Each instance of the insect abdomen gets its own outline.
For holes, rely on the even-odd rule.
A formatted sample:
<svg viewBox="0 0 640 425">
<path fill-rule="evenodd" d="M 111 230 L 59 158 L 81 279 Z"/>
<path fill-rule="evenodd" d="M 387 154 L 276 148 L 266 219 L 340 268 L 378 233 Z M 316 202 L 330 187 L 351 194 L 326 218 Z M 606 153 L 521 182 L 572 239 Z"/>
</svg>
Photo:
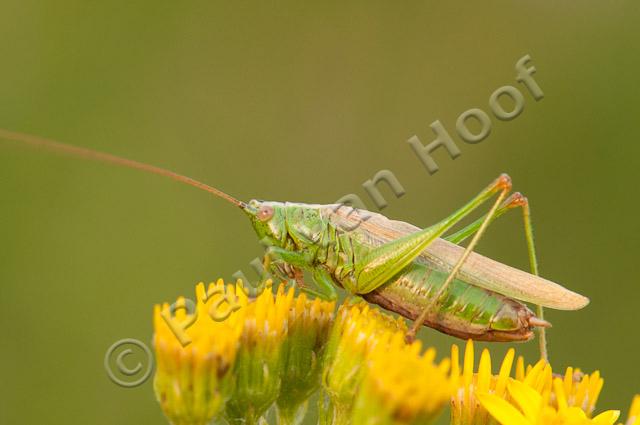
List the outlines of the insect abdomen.
<svg viewBox="0 0 640 425">
<path fill-rule="evenodd" d="M 432 307 L 433 313 L 426 317 L 425 325 L 457 337 L 491 341 L 522 341 L 531 339 L 533 335 L 528 321 L 534 315 L 525 305 L 499 294 L 470 285 L 459 279 L 455 279 Z M 413 320 L 427 307 L 446 279 L 448 273 L 432 269 L 423 263 L 415 262 L 397 275 L 388 283 L 368 294 L 362 295 L 366 300 Z"/>
</svg>

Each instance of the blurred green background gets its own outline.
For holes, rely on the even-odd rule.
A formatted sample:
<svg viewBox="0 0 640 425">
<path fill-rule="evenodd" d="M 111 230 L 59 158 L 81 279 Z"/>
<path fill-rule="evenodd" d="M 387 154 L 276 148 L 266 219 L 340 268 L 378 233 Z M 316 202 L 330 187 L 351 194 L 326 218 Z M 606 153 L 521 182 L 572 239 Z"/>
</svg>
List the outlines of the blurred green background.
<svg viewBox="0 0 640 425">
<path fill-rule="evenodd" d="M 25 1 L 3 0 L 0 16 L 0 128 L 28 132 L 170 168 L 219 187 L 240 198 L 329 203 L 348 193 L 356 193 L 375 209 L 361 184 L 383 168 L 393 171 L 407 191 L 399 200 L 383 187 L 389 206 L 383 214 L 425 227 L 452 211 L 504 171 L 531 200 L 542 274 L 592 298 L 591 306 L 579 312 L 551 312 L 550 354 L 556 370 L 570 365 L 603 372 L 606 384 L 598 408 L 626 408 L 633 393 L 640 391 L 638 316 L 638 221 L 640 73 L 638 4 L 630 1 L 608 2 L 432 2 L 323 4 L 282 3 Z M 4 338 L 0 352 L 0 423 L 165 424 L 149 382 L 135 389 L 123 389 L 107 379 L 102 360 L 108 346 L 121 338 L 151 339 L 151 305 L 193 293 L 194 283 L 230 276 L 240 269 L 255 279 L 248 262 L 262 253 L 246 218 L 228 205 L 190 187 L 135 171 L 69 159 L 3 143 L 0 152 L 1 207 L 0 310 Z M 497 87 L 515 85 L 525 94 L 525 111 L 510 123 L 494 120 L 490 137 L 476 145 L 465 144 L 455 133 L 455 119 L 472 106 L 488 110 L 488 97 Z M 478 251 L 523 269 L 528 268 L 519 214 L 511 214 L 492 226 Z M 425 144 L 434 139 L 428 124 L 439 118 L 463 151 L 454 161 L 441 148 L 435 155 L 441 171 L 429 176 L 405 140 L 416 134 Z M 514 63 L 529 53 L 545 98 L 536 103 L 515 79 Z M 445 353 L 454 339 L 426 329 L 422 337 Z M 536 360 L 536 343 L 516 347 L 531 361 Z M 504 353 L 507 345 L 492 345 L 492 354 Z"/>
</svg>

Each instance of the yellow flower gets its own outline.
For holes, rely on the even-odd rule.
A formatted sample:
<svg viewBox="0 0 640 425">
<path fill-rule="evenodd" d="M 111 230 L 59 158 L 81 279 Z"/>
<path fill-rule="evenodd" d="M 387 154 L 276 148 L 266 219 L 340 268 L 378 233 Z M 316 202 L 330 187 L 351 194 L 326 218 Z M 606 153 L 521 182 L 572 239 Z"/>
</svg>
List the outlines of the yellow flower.
<svg viewBox="0 0 640 425">
<path fill-rule="evenodd" d="M 331 333 L 325 355 L 322 381 L 326 394 L 321 396 L 319 411 L 321 415 L 320 422 L 334 424 L 349 423 L 352 407 L 366 371 L 365 364 L 368 355 L 375 346 L 380 345 L 386 347 L 396 331 L 406 332 L 406 324 L 400 319 L 396 319 L 375 309 L 371 309 L 367 303 L 359 303 L 352 305 L 345 303 L 339 308 L 334 326 Z"/>
<path fill-rule="evenodd" d="M 603 386 L 604 382 L 600 375 L 599 371 L 595 371 L 593 374 L 589 375 L 582 374 L 581 370 L 569 367 L 566 371 L 563 380 L 564 392 L 567 398 L 567 405 L 572 406 L 579 407 L 590 417 L 595 409 L 595 406 Z"/>
<path fill-rule="evenodd" d="M 451 423 L 455 425 L 468 424 L 480 425 L 496 423 L 476 397 L 478 393 L 488 393 L 509 400 L 509 395 L 506 391 L 507 383 L 510 377 L 514 358 L 514 350 L 510 349 L 503 360 L 498 375 L 493 375 L 490 355 L 487 349 L 483 350 L 477 372 L 474 368 L 474 354 L 473 341 L 469 340 L 466 346 L 464 360 L 464 369 L 461 374 L 459 367 L 459 349 L 455 344 L 452 348 L 452 373 L 458 376 L 458 390 L 452 399 L 451 408 Z M 561 380 L 564 400 L 568 406 L 580 408 L 590 418 L 603 385 L 603 381 L 598 371 L 590 375 L 586 375 L 579 371 L 569 367 Z M 554 383 L 554 378 L 552 367 L 544 360 L 540 360 L 534 365 L 525 366 L 523 357 L 518 357 L 515 369 L 515 380 L 521 382 L 542 396 L 548 396 L 548 402 L 551 407 L 558 408 L 558 395 Z"/>
<path fill-rule="evenodd" d="M 574 369 L 570 366 L 565 372 L 562 379 L 563 387 L 563 391 L 568 406 L 581 408 L 588 417 L 592 415 L 604 383 L 604 381 L 597 370 L 590 375 L 582 373 L 579 369 Z M 557 402 L 557 392 L 554 384 L 554 380 L 551 367 L 545 360 L 541 360 L 533 366 L 529 365 L 525 371 L 523 358 L 519 356 L 516 368 L 516 379 L 525 383 L 534 389 L 540 394 L 551 392 L 550 402 L 554 407 L 558 407 Z"/>
<path fill-rule="evenodd" d="M 282 353 L 284 363 L 280 395 L 277 400 L 279 424 L 286 424 L 297 423 L 306 413 L 308 399 L 319 387 L 322 368 L 321 360 L 324 353 L 332 323 L 335 307 L 335 302 L 322 301 L 319 299 L 309 300 L 304 293 L 293 300 L 289 313 L 288 322 L 288 335 L 285 341 Z M 278 292 L 278 297 L 282 297 L 285 289 L 281 286 Z"/>
<path fill-rule="evenodd" d="M 265 282 L 263 292 L 254 300 L 249 299 L 241 281 L 228 286 L 221 279 L 207 288 L 201 283 L 196 286 L 196 302 L 180 297 L 174 305 L 154 306 L 154 346 L 156 351 L 157 365 L 154 386 L 158 400 L 169 421 L 175 425 L 203 425 L 222 415 L 231 423 L 255 424 L 276 401 L 281 411 L 281 423 L 292 423 L 303 416 L 305 410 L 300 408 L 320 385 L 321 359 L 331 327 L 335 303 L 307 299 L 306 294 L 295 297 L 293 288 L 286 291 L 282 284 L 273 295 L 271 281 Z"/>
<path fill-rule="evenodd" d="M 154 309 L 154 345 L 157 363 L 154 384 L 155 393 L 163 411 L 173 425 L 196 425 L 208 423 L 220 410 L 230 393 L 229 378 L 229 371 L 234 363 L 241 333 L 241 323 L 234 313 L 225 321 L 214 321 L 209 313 L 213 305 L 218 305 L 224 296 L 225 284 L 221 280 L 209 286 L 209 297 L 205 295 L 204 283 L 197 286 L 197 303 L 191 306 L 184 298 L 180 297 L 172 309 L 168 304 L 156 305 Z M 246 297 L 236 301 L 245 306 Z M 228 289 L 235 294 L 235 287 L 231 284 Z"/>
<path fill-rule="evenodd" d="M 507 386 L 513 402 L 509 402 L 495 394 L 483 393 L 478 393 L 477 396 L 484 408 L 488 410 L 494 418 L 504 425 L 585 425 L 590 424 L 613 425 L 619 417 L 619 411 L 608 410 L 592 419 L 588 418 L 586 414 L 581 408 L 568 405 L 562 379 L 556 378 L 553 382 L 553 387 L 557 400 L 557 409 L 549 404 L 550 391 L 542 395 L 527 383 L 511 379 Z"/>
<path fill-rule="evenodd" d="M 461 370 L 458 346 L 452 346 L 451 358 L 435 363 L 435 351 L 429 348 L 424 354 L 420 343 L 407 344 L 404 339 L 406 326 L 404 322 L 366 304 L 348 302 L 339 308 L 334 322 L 335 303 L 307 299 L 306 295 L 295 296 L 293 289 L 280 285 L 274 295 L 270 281 L 265 282 L 263 292 L 254 299 L 248 299 L 241 282 L 228 286 L 221 280 L 206 287 L 202 283 L 196 286 L 196 302 L 181 297 L 173 304 L 156 305 L 154 309 L 154 346 L 156 357 L 155 393 L 163 411 L 173 425 L 204 425 L 223 418 L 229 423 L 251 425 L 262 423 L 269 408 L 275 405 L 279 425 L 299 425 L 304 418 L 309 397 L 323 384 L 319 400 L 319 423 L 326 425 L 408 425 L 431 424 L 450 399 L 452 425 L 614 425 L 620 413 L 611 409 L 592 418 L 604 382 L 598 371 L 588 375 L 570 367 L 561 375 L 554 375 L 551 366 L 545 360 L 526 366 L 522 356 L 517 359 L 513 376 L 514 350 L 510 349 L 500 363 L 499 371 L 494 375 L 489 350 L 483 350 L 476 370 L 473 341 L 467 341 Z M 640 425 L 640 396 L 635 396 L 625 425 Z"/>
<path fill-rule="evenodd" d="M 472 340 L 469 340 L 466 345 L 463 370 L 460 372 L 459 359 L 459 350 L 457 345 L 453 345 L 451 350 L 452 376 L 456 379 L 457 387 L 451 400 L 451 425 L 471 424 L 480 425 L 495 423 L 487 411 L 478 400 L 476 394 L 480 392 L 491 393 L 499 397 L 505 397 L 507 384 L 510 375 L 515 354 L 513 349 L 509 350 L 501 363 L 498 375 L 492 375 L 492 363 L 489 351 L 484 349 L 481 356 L 477 372 L 474 371 L 475 363 L 474 345 Z"/>
<path fill-rule="evenodd" d="M 449 374 L 450 362 L 447 358 L 438 364 L 434 363 L 436 353 L 434 349 L 429 349 L 422 356 L 420 341 L 407 346 L 404 340 L 404 332 L 396 332 L 387 345 L 378 345 L 372 349 L 368 357 L 366 375 L 355 402 L 351 423 L 356 425 L 373 424 L 399 425 L 404 424 L 429 424 L 437 417 L 451 397 L 454 382 Z"/>
<path fill-rule="evenodd" d="M 281 289 L 275 297 L 271 289 L 271 282 L 267 281 L 266 289 L 252 302 L 238 312 L 243 314 L 243 324 L 239 347 L 233 372 L 235 383 L 235 388 L 231 398 L 226 405 L 225 416 L 230 423 L 254 424 L 258 423 L 259 419 L 276 400 L 280 392 L 284 361 L 283 352 L 283 344 L 287 335 L 287 323 L 291 306 L 294 299 L 293 289 L 286 293 Z"/>
</svg>

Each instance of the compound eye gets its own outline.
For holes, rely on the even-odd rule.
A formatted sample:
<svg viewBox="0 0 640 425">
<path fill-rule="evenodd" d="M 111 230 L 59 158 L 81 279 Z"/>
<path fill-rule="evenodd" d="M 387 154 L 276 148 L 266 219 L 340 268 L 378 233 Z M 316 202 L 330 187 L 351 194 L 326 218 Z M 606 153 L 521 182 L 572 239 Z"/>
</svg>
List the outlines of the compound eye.
<svg viewBox="0 0 640 425">
<path fill-rule="evenodd" d="M 259 219 L 260 220 L 264 222 L 267 221 L 273 217 L 274 213 L 274 209 L 270 206 L 262 206 L 258 211 L 257 215 Z"/>
</svg>

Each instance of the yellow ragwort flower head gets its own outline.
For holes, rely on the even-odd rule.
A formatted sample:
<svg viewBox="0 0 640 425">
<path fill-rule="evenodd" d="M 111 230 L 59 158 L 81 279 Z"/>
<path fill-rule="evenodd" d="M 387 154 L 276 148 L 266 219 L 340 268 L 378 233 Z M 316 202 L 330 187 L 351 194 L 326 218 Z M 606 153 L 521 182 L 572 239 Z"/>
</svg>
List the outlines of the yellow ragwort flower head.
<svg viewBox="0 0 640 425">
<path fill-rule="evenodd" d="M 509 350 L 501 363 L 498 375 L 492 375 L 492 363 L 489 351 L 485 348 L 482 352 L 477 372 L 475 368 L 475 357 L 473 340 L 469 340 L 466 345 L 464 357 L 463 369 L 460 371 L 459 354 L 459 349 L 457 345 L 453 345 L 451 351 L 452 375 L 456 381 L 456 389 L 451 399 L 451 425 L 481 425 L 495 423 L 487 411 L 480 403 L 476 394 L 480 392 L 494 394 L 499 397 L 505 397 L 508 380 L 510 376 L 515 354 L 513 349 Z"/>
<path fill-rule="evenodd" d="M 205 287 L 203 283 L 196 285 L 196 303 L 182 297 L 173 305 L 156 305 L 154 311 L 154 342 L 157 364 L 154 386 L 157 397 L 165 414 L 173 425 L 204 425 L 222 414 L 229 423 L 257 424 L 265 412 L 277 401 L 280 410 L 294 416 L 303 410 L 299 408 L 320 385 L 321 360 L 332 324 L 335 303 L 307 299 L 306 294 L 295 297 L 293 287 L 286 291 L 284 285 L 280 285 L 276 294 L 272 293 L 272 282 L 268 281 L 263 284 L 264 290 L 254 299 L 249 299 L 241 281 L 229 286 L 220 280 Z"/>
<path fill-rule="evenodd" d="M 421 342 L 406 345 L 403 332 L 397 331 L 392 336 L 387 346 L 377 345 L 370 351 L 367 362 L 367 372 L 355 403 L 351 423 L 355 425 L 368 424 L 374 417 L 377 424 L 399 425 L 410 424 L 429 424 L 439 415 L 450 398 L 454 387 L 454 382 L 449 374 L 450 362 L 448 358 L 438 364 L 434 363 L 436 352 L 432 347 L 421 355 Z"/>
<path fill-rule="evenodd" d="M 167 304 L 154 306 L 154 345 L 157 363 L 154 384 L 155 393 L 163 411 L 173 425 L 191 425 L 206 424 L 218 413 L 230 392 L 228 381 L 229 372 L 234 363 L 242 329 L 238 314 L 231 312 L 226 320 L 213 320 L 210 310 L 214 307 L 223 304 L 228 290 L 235 296 L 236 285 L 225 286 L 223 280 L 211 284 L 206 292 L 202 283 L 196 287 L 197 301 L 195 305 L 181 297 L 172 307 Z M 242 298 L 242 291 L 238 291 L 240 296 L 232 298 L 240 305 L 247 305 L 246 297 Z"/>
<path fill-rule="evenodd" d="M 478 393 L 477 397 L 483 405 L 497 421 L 503 425 L 586 425 L 590 424 L 609 425 L 614 425 L 619 416 L 619 411 L 609 410 L 598 415 L 591 420 L 582 409 L 568 404 L 564 388 L 563 380 L 556 377 L 553 381 L 553 388 L 556 398 L 557 408 L 550 404 L 551 393 L 549 391 L 541 395 L 536 389 L 521 381 L 510 379 L 507 388 L 512 401 L 507 400 L 494 394 L 486 393 Z"/>
<path fill-rule="evenodd" d="M 584 374 L 580 370 L 569 367 L 565 372 L 562 379 L 563 385 L 563 389 L 568 406 L 573 407 L 577 407 L 583 410 L 587 417 L 591 417 L 594 410 L 604 383 L 599 371 L 590 374 Z M 534 366 L 528 365 L 525 370 L 523 357 L 519 357 L 516 366 L 516 379 L 535 389 L 540 394 L 544 394 L 550 391 L 550 401 L 553 406 L 557 408 L 557 396 L 554 381 L 554 377 L 551 366 L 544 360 L 540 360 Z"/>
<path fill-rule="evenodd" d="M 321 417 L 321 421 L 328 423 L 348 423 L 355 398 L 359 389 L 366 371 L 365 362 L 372 349 L 379 345 L 387 347 L 394 334 L 399 331 L 406 333 L 406 326 L 404 321 L 383 313 L 365 303 L 351 304 L 347 302 L 338 309 L 337 317 L 330 336 L 324 359 L 322 381 L 327 397 L 323 399 L 324 405 L 319 412 L 327 417 Z"/>
<path fill-rule="evenodd" d="M 510 349 L 503 360 L 498 375 L 493 375 L 490 355 L 487 349 L 483 350 L 477 372 L 474 368 L 475 355 L 472 341 L 468 340 L 465 351 L 463 372 L 459 371 L 459 349 L 455 344 L 452 348 L 452 374 L 458 375 L 458 389 L 452 398 L 451 409 L 451 423 L 455 425 L 465 425 L 472 424 L 476 425 L 493 424 L 494 420 L 477 398 L 477 393 L 488 393 L 510 401 L 510 396 L 506 391 L 514 359 L 514 350 Z M 585 375 L 579 370 L 568 368 L 561 380 L 564 400 L 569 407 L 576 407 L 581 409 L 587 417 L 591 417 L 603 385 L 603 380 L 598 371 L 590 375 Z M 548 395 L 548 402 L 551 407 L 558 408 L 558 395 L 554 383 L 554 377 L 551 365 L 543 359 L 534 364 L 525 366 L 524 360 L 521 356 L 516 360 L 515 375 L 515 380 L 524 384 L 542 396 Z"/>
<path fill-rule="evenodd" d="M 589 375 L 583 373 L 578 369 L 574 370 L 571 366 L 565 372 L 563 380 L 564 392 L 566 395 L 568 405 L 581 408 L 590 418 L 593 413 L 604 382 L 598 370 Z"/>
<path fill-rule="evenodd" d="M 287 336 L 289 313 L 294 300 L 293 288 L 285 293 L 283 286 L 274 296 L 271 286 L 271 281 L 267 281 L 265 290 L 253 301 L 240 310 L 243 323 L 238 352 L 233 371 L 235 386 L 232 396 L 226 405 L 225 416 L 230 423 L 257 424 L 259 419 L 276 400 L 280 392 L 284 363 L 283 344 Z"/>
<path fill-rule="evenodd" d="M 335 311 L 335 302 L 329 302 L 318 299 L 309 300 L 304 293 L 294 298 L 289 311 L 288 324 L 288 335 L 285 341 L 282 353 L 284 363 L 280 394 L 276 402 L 278 410 L 279 423 L 295 423 L 297 418 L 304 416 L 306 412 L 308 398 L 319 388 L 322 365 L 321 360 L 325 350 Z M 281 286 L 278 290 L 278 297 L 282 297 L 285 289 Z"/>
</svg>

